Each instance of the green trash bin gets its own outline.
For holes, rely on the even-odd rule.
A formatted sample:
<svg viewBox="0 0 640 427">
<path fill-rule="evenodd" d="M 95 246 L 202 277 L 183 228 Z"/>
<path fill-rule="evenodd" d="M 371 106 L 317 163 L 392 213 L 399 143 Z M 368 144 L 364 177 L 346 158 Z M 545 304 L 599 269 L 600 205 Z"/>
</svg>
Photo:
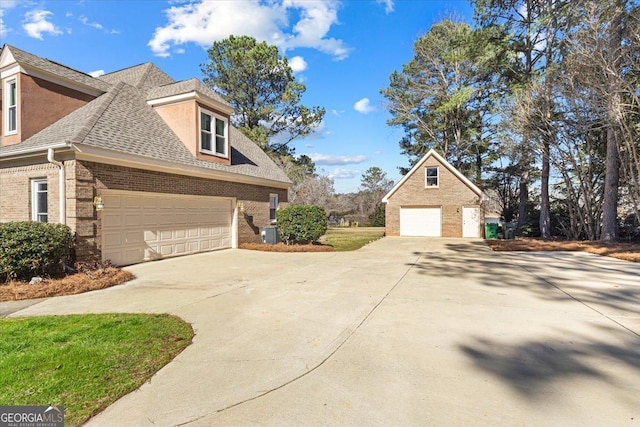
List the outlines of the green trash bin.
<svg viewBox="0 0 640 427">
<path fill-rule="evenodd" d="M 498 237 L 498 224 L 496 223 L 485 223 L 485 238 L 488 239 L 497 239 Z"/>
</svg>

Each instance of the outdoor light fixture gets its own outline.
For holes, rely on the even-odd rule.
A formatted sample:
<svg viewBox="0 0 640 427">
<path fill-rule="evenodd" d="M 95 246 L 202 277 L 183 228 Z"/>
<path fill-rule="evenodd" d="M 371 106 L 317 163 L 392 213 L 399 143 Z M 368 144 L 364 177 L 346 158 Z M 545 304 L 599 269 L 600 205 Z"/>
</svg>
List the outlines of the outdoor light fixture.
<svg viewBox="0 0 640 427">
<path fill-rule="evenodd" d="M 244 204 L 243 202 L 239 202 L 237 206 L 238 206 L 238 208 L 239 212 L 243 213 L 244 211 Z"/>
<path fill-rule="evenodd" d="M 104 204 L 102 200 L 101 196 L 95 196 L 93 201 L 93 205 L 94 205 L 97 211 L 102 211 L 104 208 Z"/>
</svg>

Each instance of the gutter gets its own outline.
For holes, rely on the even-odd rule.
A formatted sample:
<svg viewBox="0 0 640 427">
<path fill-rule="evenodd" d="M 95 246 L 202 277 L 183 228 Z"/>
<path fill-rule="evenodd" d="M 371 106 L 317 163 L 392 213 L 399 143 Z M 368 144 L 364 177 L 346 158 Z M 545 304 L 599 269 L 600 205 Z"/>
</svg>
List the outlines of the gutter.
<svg viewBox="0 0 640 427">
<path fill-rule="evenodd" d="M 66 198 L 65 167 L 64 162 L 56 161 L 54 148 L 50 147 L 47 151 L 47 160 L 51 163 L 55 165 L 59 168 L 58 174 L 59 180 L 59 224 L 66 224 Z M 67 146 L 66 144 L 63 146 Z"/>
<path fill-rule="evenodd" d="M 46 145 L 48 146 L 33 147 L 20 150 L 14 150 L 4 154 L 0 153 L 0 158 L 7 157 L 11 157 L 24 154 L 29 154 L 41 152 L 45 149 L 67 148 L 71 145 L 67 143 L 57 143 L 59 144 Z"/>
</svg>

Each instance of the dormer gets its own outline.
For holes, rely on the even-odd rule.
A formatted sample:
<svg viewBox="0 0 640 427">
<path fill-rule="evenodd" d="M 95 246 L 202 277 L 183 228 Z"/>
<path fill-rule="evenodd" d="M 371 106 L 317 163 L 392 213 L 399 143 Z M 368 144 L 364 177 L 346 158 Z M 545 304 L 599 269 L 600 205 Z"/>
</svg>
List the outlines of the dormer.
<svg viewBox="0 0 640 427">
<path fill-rule="evenodd" d="M 193 155 L 198 159 L 227 165 L 231 165 L 231 151 L 229 135 L 230 119 L 233 109 L 222 97 L 208 88 L 195 78 L 150 89 L 147 98 L 147 102 L 159 114 Z"/>
<path fill-rule="evenodd" d="M 81 72 L 28 53 L 9 45 L 4 45 L 0 54 L 0 86 L 2 95 L 0 111 L 0 145 L 5 146 L 22 142 L 70 113 L 86 104 L 107 91 L 110 85 Z"/>
</svg>

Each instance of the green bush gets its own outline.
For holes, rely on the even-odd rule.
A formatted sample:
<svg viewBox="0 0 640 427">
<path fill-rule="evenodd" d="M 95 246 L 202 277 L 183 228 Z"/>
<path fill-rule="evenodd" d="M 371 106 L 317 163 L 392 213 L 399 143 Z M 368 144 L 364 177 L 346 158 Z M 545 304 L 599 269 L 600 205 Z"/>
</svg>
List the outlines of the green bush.
<svg viewBox="0 0 640 427">
<path fill-rule="evenodd" d="M 385 208 L 383 204 L 378 204 L 374 212 L 369 215 L 367 223 L 368 226 L 377 227 L 385 227 Z"/>
<path fill-rule="evenodd" d="M 55 276 L 64 272 L 64 265 L 68 262 L 72 247 L 72 235 L 69 227 L 61 224 L 49 224 L 37 222 L 11 222 L 0 224 L 0 280 L 14 279 L 27 280 L 34 276 Z"/>
<path fill-rule="evenodd" d="M 277 220 L 278 230 L 281 237 L 287 244 L 304 244 L 316 241 L 327 232 L 327 217 L 324 208 L 317 206 L 301 205 L 299 206 L 288 206 L 277 211 Z"/>
</svg>

